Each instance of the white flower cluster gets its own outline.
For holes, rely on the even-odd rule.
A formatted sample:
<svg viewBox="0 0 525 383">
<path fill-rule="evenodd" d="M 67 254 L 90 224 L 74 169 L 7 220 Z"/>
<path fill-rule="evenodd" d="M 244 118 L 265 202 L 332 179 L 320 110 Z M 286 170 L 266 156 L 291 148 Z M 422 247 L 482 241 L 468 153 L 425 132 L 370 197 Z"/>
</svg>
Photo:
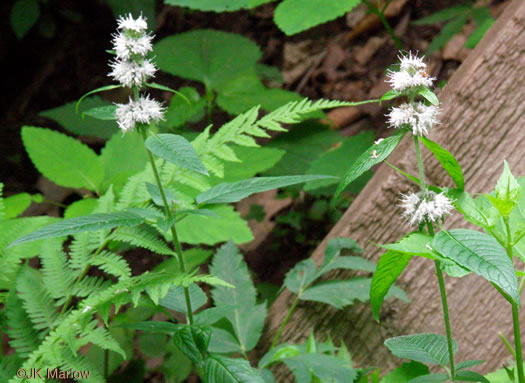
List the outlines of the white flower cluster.
<svg viewBox="0 0 525 383">
<path fill-rule="evenodd" d="M 118 25 L 119 33 L 113 37 L 113 43 L 117 58 L 109 64 L 112 69 L 109 75 L 124 86 L 140 90 L 148 80 L 153 77 L 157 69 L 150 59 L 146 57 L 152 50 L 152 36 L 147 33 L 147 20 L 141 16 L 135 19 L 130 15 L 118 18 Z M 141 96 L 134 100 L 130 99 L 127 104 L 118 104 L 115 114 L 119 127 L 124 133 L 133 131 L 137 123 L 146 125 L 163 119 L 164 109 L 160 103 L 147 96 Z"/>
<path fill-rule="evenodd" d="M 420 58 L 409 53 L 409 56 L 400 56 L 399 58 L 401 62 L 399 71 L 388 71 L 388 78 L 387 82 L 389 82 L 394 90 L 402 92 L 419 87 L 431 87 L 435 78 L 429 76 L 426 72 L 427 67 L 422 58 Z"/>
<path fill-rule="evenodd" d="M 415 102 L 411 103 L 405 103 L 397 107 L 393 107 L 387 116 L 390 127 L 397 128 L 408 127 L 412 129 L 414 135 L 420 136 L 428 134 L 432 126 L 439 123 L 437 117 L 439 110 L 436 106 L 430 105 L 426 105 L 422 102 Z"/>
<path fill-rule="evenodd" d="M 410 225 L 420 224 L 425 222 L 426 220 L 434 222 L 441 218 L 445 215 L 450 213 L 453 208 L 452 201 L 443 193 L 437 194 L 431 191 L 429 191 L 416 193 L 402 194 L 400 206 L 403 208 L 403 215 Z"/>
<path fill-rule="evenodd" d="M 427 105 L 423 102 L 417 101 L 412 101 L 409 103 L 405 103 L 397 107 L 393 107 L 388 115 L 387 113 L 389 127 L 396 128 L 403 128 L 408 127 L 412 129 L 413 134 L 419 136 L 428 135 L 430 130 L 433 125 L 439 123 L 437 116 L 439 112 L 439 108 L 433 105 Z M 400 69 L 398 72 L 388 71 L 388 81 L 394 90 L 410 95 L 413 99 L 413 90 L 419 88 L 424 87 L 429 88 L 435 79 L 429 76 L 426 72 L 427 65 L 423 61 L 423 59 L 409 53 L 407 56 L 400 56 Z"/>
</svg>

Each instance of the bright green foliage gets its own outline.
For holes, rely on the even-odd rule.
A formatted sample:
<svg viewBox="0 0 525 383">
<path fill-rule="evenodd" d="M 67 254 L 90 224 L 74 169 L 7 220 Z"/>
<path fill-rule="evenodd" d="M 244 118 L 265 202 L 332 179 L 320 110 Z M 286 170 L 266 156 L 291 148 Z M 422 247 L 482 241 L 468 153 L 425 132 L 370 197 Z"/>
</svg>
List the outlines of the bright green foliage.
<svg viewBox="0 0 525 383">
<path fill-rule="evenodd" d="M 447 374 L 439 373 L 435 374 L 431 374 L 420 376 L 409 381 L 409 383 L 442 383 L 447 381 L 449 377 Z"/>
<path fill-rule="evenodd" d="M 376 145 L 372 146 L 367 150 L 357 159 L 353 162 L 350 168 L 340 182 L 332 200 L 335 201 L 343 190 L 352 182 L 375 165 L 384 161 L 393 151 L 401 141 L 404 136 L 408 131 L 404 129 L 399 129 L 393 134 Z"/>
<path fill-rule="evenodd" d="M 463 229 L 452 229 L 454 230 L 440 232 L 434 237 L 431 247 L 445 257 L 451 259 L 463 267 L 483 277 L 507 293 L 512 300 L 519 304 L 520 300 L 519 295 L 518 281 L 514 269 L 512 262 L 508 257 L 504 248 L 500 245 L 496 239 L 486 234 L 471 230 Z"/>
<path fill-rule="evenodd" d="M 219 287 L 215 287 L 212 291 L 212 296 L 216 306 L 233 305 L 234 311 L 226 315 L 234 330 L 236 338 L 242 352 L 249 351 L 255 347 L 261 335 L 266 313 L 266 304 L 256 305 L 256 298 L 257 294 L 246 265 L 243 260 L 239 251 L 232 242 L 228 242 L 227 244 L 223 245 L 215 255 L 210 268 L 210 272 L 235 287 L 234 289 Z"/>
<path fill-rule="evenodd" d="M 395 281 L 405 268 L 412 257 L 411 255 L 390 250 L 382 255 L 379 260 L 376 271 L 373 276 L 370 291 L 370 297 L 373 313 L 376 320 L 379 321 L 379 317 L 380 309 L 386 295 Z"/>
<path fill-rule="evenodd" d="M 402 364 L 404 365 L 395 369 L 387 374 L 382 378 L 381 383 L 407 383 L 413 379 L 420 376 L 429 374 L 429 367 L 414 361 L 410 361 L 412 362 Z"/>
<path fill-rule="evenodd" d="M 172 255 L 175 253 L 169 247 L 165 241 L 160 237 L 158 232 L 153 227 L 146 225 L 139 225 L 141 226 L 127 227 L 120 227 L 111 235 L 111 239 L 124 242 L 135 246 L 144 248 L 158 254 L 168 255 Z"/>
<path fill-rule="evenodd" d="M 160 127 L 177 128 L 194 119 L 199 119 L 203 117 L 203 112 L 206 106 L 206 99 L 201 97 L 195 88 L 189 87 L 184 87 L 179 89 L 179 92 L 186 97 L 186 100 L 176 95 L 172 97 L 169 105 L 165 114 L 165 121 L 158 122 Z"/>
<path fill-rule="evenodd" d="M 474 382 L 491 383 L 491 382 L 480 374 L 476 372 L 472 371 L 462 370 L 464 371 L 459 371 L 456 375 L 456 380 L 461 381 Z"/>
<path fill-rule="evenodd" d="M 265 177 L 259 177 L 231 183 L 223 183 L 215 186 L 198 195 L 195 201 L 200 205 L 210 204 L 231 203 L 237 202 L 252 194 L 266 191 L 300 183 L 317 180 L 328 179 L 333 179 L 334 177 L 318 175 L 306 175 L 302 176 Z"/>
<path fill-rule="evenodd" d="M 45 176 L 57 184 L 62 186 L 80 188 L 84 187 L 90 190 L 98 190 L 104 174 L 102 165 L 97 155 L 87 146 L 72 138 L 57 132 L 47 129 L 26 126 L 22 128 L 22 139 L 27 152 L 36 168 Z"/>
<path fill-rule="evenodd" d="M 23 307 L 22 302 L 13 289 L 8 296 L 5 308 L 7 315 L 7 333 L 11 341 L 9 342 L 10 346 L 14 348 L 20 357 L 25 358 L 38 347 L 39 342 L 37 330 L 33 328 L 32 324 Z"/>
<path fill-rule="evenodd" d="M 17 217 L 27 209 L 32 202 L 38 203 L 42 202 L 43 198 L 40 194 L 31 195 L 28 193 L 18 193 L 20 194 L 13 195 L 4 199 L 3 203 L 4 207 L 4 218 L 8 219 Z M 0 214 L 0 221 L 2 218 L 0 212 Z"/>
<path fill-rule="evenodd" d="M 279 28 L 288 35 L 292 35 L 303 31 L 313 27 L 319 24 L 327 22 L 344 15 L 360 3 L 360 0 L 283 0 L 276 9 L 274 19 Z"/>
<path fill-rule="evenodd" d="M 18 39 L 22 39 L 29 31 L 38 20 L 40 14 L 40 10 L 38 0 L 16 0 L 12 7 L 10 17 L 11 25 Z"/>
<path fill-rule="evenodd" d="M 204 368 L 206 380 L 209 383 L 265 383 L 258 372 L 251 367 L 248 361 L 241 359 L 235 359 L 220 355 L 214 354 L 208 355 Z"/>
<path fill-rule="evenodd" d="M 449 360 L 447 338 L 438 334 L 415 334 L 413 335 L 401 336 L 388 339 L 385 344 L 393 354 L 400 358 L 404 358 L 427 364 L 436 364 L 442 366 L 448 366 Z M 453 352 L 457 352 L 457 344 L 454 340 L 453 347 Z"/>
<path fill-rule="evenodd" d="M 170 287 L 167 294 L 159 302 L 163 307 L 180 312 L 187 314 L 187 308 L 183 289 L 180 285 L 176 287 Z M 196 311 L 208 302 L 208 298 L 202 289 L 197 285 L 191 285 L 188 287 L 191 304 L 193 311 Z"/>
<path fill-rule="evenodd" d="M 496 207 L 503 217 L 508 217 L 519 201 L 521 192 L 521 188 L 517 180 L 514 178 L 506 161 L 505 160 L 503 173 L 501 175 L 495 188 L 495 196 L 489 194 L 487 197 L 495 207 Z"/>
<path fill-rule="evenodd" d="M 251 9 L 263 4 L 274 1 L 276 0 L 165 0 L 165 3 L 171 5 L 185 7 L 192 9 L 203 11 L 226 12 L 232 12 L 241 9 Z"/>
<path fill-rule="evenodd" d="M 182 168 L 192 170 L 208 176 L 208 172 L 200 160 L 192 145 L 182 136 L 171 134 L 160 134 L 148 137 L 145 142 L 145 145 L 148 150 L 157 156 Z"/>
<path fill-rule="evenodd" d="M 82 113 L 91 109 L 110 105 L 108 102 L 104 101 L 97 96 L 95 96 L 84 99 L 77 112 L 75 106 L 75 102 L 68 103 L 59 107 L 40 112 L 40 115 L 51 119 L 60 124 L 63 128 L 72 133 L 78 135 L 95 136 L 103 138 L 110 138 L 118 129 L 116 122 L 108 120 L 96 120 L 91 117 L 82 118 Z"/>
<path fill-rule="evenodd" d="M 462 170 L 459 164 L 455 158 L 445 149 L 443 149 L 440 145 L 429 139 L 423 136 L 421 140 L 426 147 L 432 152 L 442 165 L 444 169 L 448 173 L 455 183 L 458 189 L 463 190 L 464 188 L 464 182 Z"/>
<path fill-rule="evenodd" d="M 182 326 L 178 331 L 174 333 L 173 341 L 179 350 L 184 353 L 185 356 L 197 365 L 201 367 L 207 356 L 208 347 L 211 336 L 211 329 L 206 327 L 194 326 Z"/>
</svg>

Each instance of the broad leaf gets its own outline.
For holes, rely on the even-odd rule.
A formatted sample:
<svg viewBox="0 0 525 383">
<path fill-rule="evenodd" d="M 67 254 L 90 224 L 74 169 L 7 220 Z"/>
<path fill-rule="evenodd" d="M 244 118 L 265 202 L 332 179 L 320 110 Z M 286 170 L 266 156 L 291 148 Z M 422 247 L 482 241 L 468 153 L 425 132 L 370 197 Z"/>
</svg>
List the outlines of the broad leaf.
<svg viewBox="0 0 525 383">
<path fill-rule="evenodd" d="M 303 31 L 325 22 L 327 22 L 344 15 L 360 3 L 360 0 L 342 0 L 332 1 L 327 4 L 326 0 L 283 0 L 277 7 L 275 11 L 274 20 L 278 27 L 288 35 L 292 35 Z"/>
<path fill-rule="evenodd" d="M 213 327 L 211 339 L 208 351 L 210 352 L 222 354 L 229 353 L 243 353 L 241 346 L 235 336 L 228 331 L 220 328 Z"/>
<path fill-rule="evenodd" d="M 216 307 L 212 307 L 204 310 L 194 315 L 194 323 L 200 325 L 211 325 L 217 322 L 223 318 L 234 310 L 234 306 L 228 306 L 224 306 Z"/>
<path fill-rule="evenodd" d="M 250 366 L 249 362 L 243 359 L 235 359 L 215 354 L 210 354 L 207 358 L 204 370 L 207 383 L 264 383 L 264 381 L 258 371 L 257 371 Z"/>
<path fill-rule="evenodd" d="M 425 365 L 421 364 L 417 362 L 412 361 L 404 364 L 402 366 L 395 369 L 387 374 L 381 379 L 381 383 L 408 383 L 410 380 L 420 376 L 429 374 L 429 368 Z"/>
<path fill-rule="evenodd" d="M 482 360 L 470 360 L 466 361 L 460 362 L 456 364 L 456 370 L 459 370 L 457 371 L 464 369 L 478 365 L 484 363 L 484 361 Z"/>
<path fill-rule="evenodd" d="M 104 170 L 100 160 L 96 153 L 85 145 L 69 136 L 47 129 L 25 126 L 22 129 L 22 139 L 27 152 L 36 168 L 46 177 L 57 184 L 63 186 L 77 188 L 85 188 L 96 191 L 98 190 L 104 175 Z"/>
<path fill-rule="evenodd" d="M 407 132 L 407 130 L 403 129 L 402 130 L 398 130 L 391 136 L 385 139 L 376 145 L 372 146 L 366 151 L 356 160 L 352 164 L 352 165 L 340 182 L 332 200 L 335 201 L 342 191 L 352 182 L 375 165 L 385 160 L 399 144 L 404 136 Z"/>
<path fill-rule="evenodd" d="M 164 203 L 163 199 L 162 194 L 158 186 L 150 183 L 146 181 L 146 188 L 152 199 L 155 205 L 160 206 L 164 208 Z M 176 195 L 168 188 L 164 188 L 163 191 L 167 201 L 168 205 L 175 204 L 181 204 L 181 201 L 178 200 Z"/>
<path fill-rule="evenodd" d="M 8 246 L 11 247 L 19 244 L 38 240 L 48 238 L 62 237 L 83 232 L 96 231 L 114 228 L 120 226 L 136 226 L 144 222 L 144 218 L 129 212 L 117 212 L 109 214 L 95 214 L 68 219 L 46 226 L 35 231 L 18 239 Z"/>
<path fill-rule="evenodd" d="M 463 190 L 464 188 L 464 180 L 462 170 L 457 160 L 450 153 L 435 142 L 423 136 L 422 135 L 421 140 L 426 147 L 432 152 L 453 180 L 455 183 L 458 189 Z"/>
<path fill-rule="evenodd" d="M 174 75 L 201 82 L 211 89 L 217 90 L 229 83 L 233 78 L 254 66 L 261 56 L 261 51 L 255 43 L 245 37 L 235 34 L 212 30 L 196 30 L 167 37 L 155 44 L 154 51 L 159 69 Z M 183 54 L 173 54 L 173 52 L 183 52 Z"/>
<path fill-rule="evenodd" d="M 224 306 L 234 306 L 234 311 L 226 315 L 232 325 L 236 336 L 241 346 L 243 352 L 249 351 L 255 347 L 261 335 L 265 317 L 266 317 L 266 304 L 256 305 L 256 297 L 257 293 L 252 281 L 246 264 L 243 260 L 242 256 L 239 251 L 232 242 L 228 242 L 220 248 L 214 257 L 210 268 L 210 272 L 236 288 L 216 287 L 212 289 L 212 295 L 214 302 L 217 307 Z"/>
<path fill-rule="evenodd" d="M 397 242 L 393 244 L 389 244 L 381 245 L 381 247 L 390 250 L 410 255 L 416 255 L 432 259 L 436 259 L 432 252 L 430 245 L 432 241 L 432 237 L 422 233 L 418 232 L 414 232 L 409 234 Z"/>
<path fill-rule="evenodd" d="M 312 374 L 323 382 L 353 382 L 357 375 L 357 370 L 352 369 L 350 365 L 346 362 L 333 356 L 322 354 L 309 353 L 292 358 L 284 359 L 283 361 L 294 374 L 298 383 L 310 383 L 312 380 Z"/>
<path fill-rule="evenodd" d="M 297 263 L 286 275 L 284 282 L 284 286 L 296 294 L 301 294 L 316 278 L 316 265 L 314 261 L 310 258 Z"/>
<path fill-rule="evenodd" d="M 160 305 L 164 307 L 169 309 L 187 314 L 187 307 L 184 290 L 184 286 L 171 286 L 168 291 L 168 292 L 159 302 Z M 193 312 L 197 311 L 201 307 L 207 303 L 208 299 L 205 293 L 199 286 L 195 284 L 191 284 L 188 288 L 191 305 Z"/>
<path fill-rule="evenodd" d="M 455 380 L 459 381 L 474 382 L 491 383 L 490 381 L 480 374 L 473 371 L 462 370 L 464 371 L 459 371 L 456 373 Z"/>
<path fill-rule="evenodd" d="M 233 12 L 242 9 L 251 9 L 263 4 L 274 1 L 276 0 L 165 0 L 165 3 L 174 6 L 189 7 L 187 8 L 203 11 L 226 12 Z"/>
<path fill-rule="evenodd" d="M 273 364 L 282 360 L 299 356 L 302 353 L 298 345 L 285 343 L 274 348 L 269 350 L 260 360 L 258 366 L 260 368 L 264 368 L 269 367 Z"/>
<path fill-rule="evenodd" d="M 105 105 L 107 106 L 103 106 L 92 108 L 87 110 L 81 114 L 81 115 L 83 119 L 86 115 L 94 118 L 100 120 L 116 120 L 115 112 L 118 106 L 114 105 Z"/>
<path fill-rule="evenodd" d="M 176 332 L 174 333 L 173 340 L 178 349 L 187 357 L 196 364 L 201 364 L 206 357 L 211 335 L 211 329 L 204 327 L 194 325 L 190 326 L 186 325 Z"/>
<path fill-rule="evenodd" d="M 204 175 L 208 175 L 207 171 L 192 145 L 182 136 L 171 134 L 159 134 L 148 137 L 145 142 L 147 149 L 154 154 L 182 168 L 193 170 Z"/>
<path fill-rule="evenodd" d="M 449 365 L 449 355 L 447 341 L 447 337 L 437 334 L 416 334 L 391 338 L 385 341 L 385 344 L 394 355 L 400 358 L 404 358 L 423 363 L 445 366 Z M 457 343 L 453 340 L 453 352 L 457 352 Z"/>
<path fill-rule="evenodd" d="M 453 230 L 439 232 L 434 238 L 432 244 L 433 249 L 445 257 L 451 259 L 465 268 L 483 277 L 503 290 L 519 305 L 520 300 L 519 293 L 518 282 L 512 262 L 508 257 L 503 247 L 492 237 L 486 234 L 471 230 L 463 229 L 455 229 Z"/>
<path fill-rule="evenodd" d="M 376 320 L 379 322 L 379 315 L 381 306 L 388 292 L 395 281 L 405 268 L 412 257 L 411 255 L 389 250 L 380 257 L 375 273 L 374 273 L 370 289 L 370 298 L 373 314 Z"/>
<path fill-rule="evenodd" d="M 439 100 L 437 96 L 433 91 L 428 88 L 424 87 L 418 89 L 417 93 L 424 98 L 433 105 L 438 106 L 439 104 Z"/>
<path fill-rule="evenodd" d="M 495 196 L 491 194 L 487 195 L 487 197 L 494 206 L 496 207 L 503 217 L 508 217 L 520 200 L 521 186 L 511 172 L 507 162 L 504 160 L 504 169 L 495 187 Z"/>
<path fill-rule="evenodd" d="M 410 380 L 408 383 L 440 383 L 445 382 L 447 381 L 449 377 L 447 374 L 440 373 L 438 374 L 431 374 L 420 376 Z"/>
<path fill-rule="evenodd" d="M 22 39 L 29 31 L 38 20 L 40 14 L 40 10 L 38 0 L 17 0 L 13 5 L 11 10 L 10 19 L 13 30 L 18 39 Z"/>
<path fill-rule="evenodd" d="M 232 183 L 223 183 L 215 186 L 201 193 L 196 197 L 196 201 L 199 205 L 206 204 L 233 203 L 247 197 L 252 194 L 297 184 L 315 180 L 325 179 L 329 179 L 334 177 L 319 175 L 307 175 L 303 176 L 262 177 L 258 177 Z"/>
</svg>

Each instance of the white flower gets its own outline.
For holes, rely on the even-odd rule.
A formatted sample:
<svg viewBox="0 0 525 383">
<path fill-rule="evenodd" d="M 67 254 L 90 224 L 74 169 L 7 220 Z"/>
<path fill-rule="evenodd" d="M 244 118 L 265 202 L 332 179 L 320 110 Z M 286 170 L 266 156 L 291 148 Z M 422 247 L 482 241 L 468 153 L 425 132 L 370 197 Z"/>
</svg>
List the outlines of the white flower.
<svg viewBox="0 0 525 383">
<path fill-rule="evenodd" d="M 410 127 L 412 130 L 414 135 L 420 136 L 428 134 L 433 125 L 439 123 L 437 116 L 440 110 L 436 106 L 430 105 L 426 105 L 422 102 L 416 102 L 412 103 L 405 103 L 397 107 L 392 108 L 389 114 L 387 114 L 389 127 L 396 128 Z"/>
<path fill-rule="evenodd" d="M 394 90 L 402 92 L 408 89 L 419 87 L 431 87 L 435 78 L 431 77 L 423 71 L 417 71 L 401 70 L 397 72 L 393 71 L 388 71 L 387 75 L 389 79 L 387 80 L 391 85 Z"/>
<path fill-rule="evenodd" d="M 144 59 L 139 61 L 117 60 L 110 64 L 112 70 L 108 75 L 112 77 L 126 87 L 131 87 L 135 86 L 140 88 L 149 78 L 154 76 L 156 69 L 155 65 L 148 59 Z"/>
<path fill-rule="evenodd" d="M 113 41 L 114 49 L 118 58 L 124 60 L 128 60 L 136 56 L 139 56 L 139 58 L 144 58 L 148 53 L 152 51 L 152 41 L 153 37 L 151 35 L 143 34 L 137 37 L 130 36 L 124 33 L 120 33 L 115 35 Z"/>
<path fill-rule="evenodd" d="M 130 99 L 129 104 L 116 104 L 117 108 L 115 114 L 119 128 L 125 133 L 134 130 L 137 123 L 146 124 L 146 125 L 153 121 L 153 122 L 157 122 L 163 119 L 164 109 L 160 103 L 148 97 L 140 96 L 138 100 L 135 101 Z"/>
<path fill-rule="evenodd" d="M 397 57 L 400 59 L 400 69 L 403 71 L 411 71 L 413 70 L 418 71 L 422 71 L 426 70 L 427 66 L 423 61 L 423 58 L 418 57 L 417 55 L 413 55 L 410 51 L 408 56 L 404 56 L 402 55 Z"/>
<path fill-rule="evenodd" d="M 431 191 L 427 191 L 423 196 L 423 192 L 416 193 L 402 194 L 400 205 L 404 211 L 403 212 L 403 217 L 407 219 L 408 223 L 412 225 L 424 223 L 426 220 L 434 222 L 443 217 L 444 215 L 449 214 L 453 207 L 451 200 L 443 193 L 437 194 Z"/>
<path fill-rule="evenodd" d="M 126 17 L 122 16 L 117 20 L 118 24 L 118 28 L 125 31 L 132 31 L 136 32 L 141 33 L 147 30 L 147 25 L 146 18 L 143 18 L 141 14 L 137 19 L 134 19 L 132 15 L 128 14 Z"/>
</svg>

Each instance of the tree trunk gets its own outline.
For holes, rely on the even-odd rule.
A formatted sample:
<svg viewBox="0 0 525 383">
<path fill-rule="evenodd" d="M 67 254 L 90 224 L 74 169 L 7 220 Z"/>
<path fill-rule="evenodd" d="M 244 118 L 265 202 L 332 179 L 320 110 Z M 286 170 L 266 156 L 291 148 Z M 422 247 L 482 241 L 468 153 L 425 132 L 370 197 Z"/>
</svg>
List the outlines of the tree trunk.
<svg viewBox="0 0 525 383">
<path fill-rule="evenodd" d="M 507 160 L 515 175 L 525 175 L 524 147 L 525 129 L 525 0 L 514 0 L 476 48 L 451 78 L 441 95 L 441 125 L 434 126 L 431 138 L 446 148 L 458 159 L 464 170 L 467 191 L 474 193 L 488 192 L 493 188 L 503 168 L 503 159 Z M 383 343 L 389 337 L 424 332 L 445 334 L 439 290 L 433 262 L 415 256 L 396 283 L 406 291 L 412 303 L 390 300 L 383 305 L 381 324 L 377 324 L 373 318 L 369 304 L 357 304 L 339 312 L 323 304 L 300 303 L 283 333 L 281 342 L 302 342 L 313 328 L 321 340 L 329 333 L 336 342 L 343 340 L 350 350 L 356 366 L 362 367 L 377 366 L 384 372 L 400 365 L 402 361 L 390 354 Z M 456 360 L 479 359 L 487 361 L 479 370 L 485 372 L 494 370 L 510 359 L 510 355 L 499 338 L 497 332 L 503 332 L 512 343 L 512 308 L 488 282 L 473 274 L 460 279 L 446 277 L 453 335 L 459 344 Z M 400 193 L 416 190 L 415 186 L 386 165 L 382 165 L 371 180 L 312 255 L 317 264 L 321 263 L 327 240 L 336 237 L 349 237 L 358 241 L 365 249 L 365 256 L 377 262 L 382 251 L 372 244 L 395 242 L 411 230 L 402 220 L 398 200 Z M 270 308 L 262 350 L 267 350 L 273 337 L 289 309 L 293 296 L 286 290 Z M 388 161 L 417 175 L 413 141 L 406 138 Z M 430 185 L 452 186 L 449 178 L 429 152 L 425 150 L 424 156 Z M 466 227 L 459 214 L 455 214 L 445 221 L 445 228 Z M 292 382 L 290 374 L 283 366 L 276 369 L 277 382 Z M 330 278 L 344 279 L 352 275 L 348 272 L 334 272 Z"/>
</svg>

